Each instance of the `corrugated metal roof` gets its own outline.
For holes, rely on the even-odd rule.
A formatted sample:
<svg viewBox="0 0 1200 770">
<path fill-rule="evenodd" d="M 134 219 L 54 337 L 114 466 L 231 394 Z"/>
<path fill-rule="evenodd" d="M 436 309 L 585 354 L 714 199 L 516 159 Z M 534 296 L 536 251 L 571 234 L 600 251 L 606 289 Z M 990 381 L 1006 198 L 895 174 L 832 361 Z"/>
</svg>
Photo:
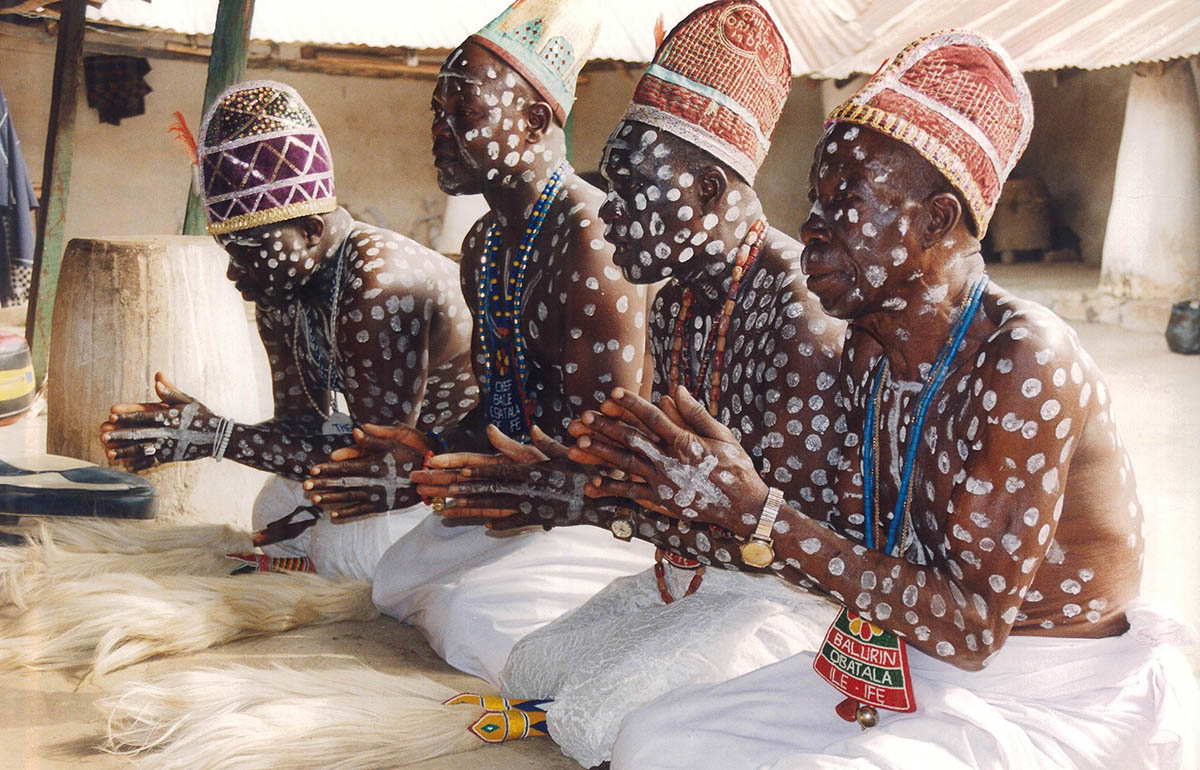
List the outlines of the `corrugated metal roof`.
<svg viewBox="0 0 1200 770">
<path fill-rule="evenodd" d="M 1200 53 L 1200 0 L 1002 0 L 919 0 L 913 3 L 902 0 L 846 0 L 837 5 L 856 6 L 857 14 L 849 13 L 841 18 L 847 42 L 839 51 L 818 41 L 800 46 L 812 76 L 838 79 L 857 73 L 870 73 L 911 40 L 929 32 L 950 27 L 966 27 L 999 41 L 1024 71 L 1074 67 L 1096 69 L 1142 61 L 1159 61 Z M 795 37 L 806 20 L 798 16 L 816 3 L 778 1 L 775 7 L 783 26 Z M 848 55 L 841 52 L 857 41 L 863 45 Z M 834 0 L 824 0 L 824 4 L 834 6 Z"/>
<path fill-rule="evenodd" d="M 282 43 L 447 49 L 453 48 L 500 13 L 512 0 L 336 0 L 256 0 L 250 37 Z M 593 58 L 640 62 L 649 60 L 654 51 L 653 27 L 660 12 L 668 29 L 698 5 L 694 0 L 592 0 L 604 3 L 606 19 L 593 52 Z M 88 10 L 88 19 L 141 27 L 156 28 L 190 34 L 212 34 L 218 0 L 108 0 L 101 8 Z"/>
<path fill-rule="evenodd" d="M 1005 46 L 1023 70 L 1075 67 L 1092 69 L 1143 61 L 1153 61 L 1200 54 L 1200 0 L 868 0 L 768 0 L 768 4 L 790 41 L 794 74 L 834 79 L 871 71 L 908 42 L 928 32 L 949 27 L 966 27 L 990 36 Z M 357 44 L 377 47 L 452 48 L 500 12 L 510 0 L 460 0 L 436 2 L 409 0 L 256 0 L 251 37 L 284 43 Z M 700 4 L 699 0 L 591 0 L 605 5 L 606 21 L 593 52 L 594 58 L 646 62 L 653 54 L 653 24 L 661 13 L 667 29 Z M 108 0 L 102 8 L 88 8 L 89 19 L 194 34 L 211 34 L 218 0 Z"/>
</svg>

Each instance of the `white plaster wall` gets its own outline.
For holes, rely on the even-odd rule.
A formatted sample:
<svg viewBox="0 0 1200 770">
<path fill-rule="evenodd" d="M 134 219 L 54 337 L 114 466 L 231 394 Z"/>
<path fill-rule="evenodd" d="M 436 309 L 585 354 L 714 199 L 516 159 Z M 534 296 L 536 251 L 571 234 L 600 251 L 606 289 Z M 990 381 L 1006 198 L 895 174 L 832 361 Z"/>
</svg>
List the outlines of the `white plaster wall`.
<svg viewBox="0 0 1200 770">
<path fill-rule="evenodd" d="M 1058 217 L 1079 236 L 1081 256 L 1086 263 L 1099 265 L 1101 259 L 1125 111 L 1126 95 L 1132 75 L 1132 66 L 1094 71 L 1078 71 L 1058 73 L 1042 72 L 1025 73 L 1034 99 L 1035 120 L 1029 146 L 1014 172 L 1016 177 L 1036 175 L 1046 184 Z"/>
<path fill-rule="evenodd" d="M 183 148 L 167 131 L 176 110 L 183 111 L 193 132 L 198 130 L 207 65 L 153 58 L 146 80 L 155 91 L 146 97 L 146 113 L 113 126 L 100 123 L 96 111 L 87 107 L 84 91 L 80 89 L 67 226 L 67 237 L 166 234 L 180 231 L 190 178 L 190 166 Z M 279 79 L 296 87 L 315 111 L 332 145 L 340 200 L 357 216 L 374 221 L 367 208 L 375 208 L 390 226 L 428 243 L 430 221 L 440 219 L 445 201 L 437 189 L 432 168 L 429 131 L 431 81 L 340 77 L 319 74 L 250 70 L 247 77 Z M 0 84 L 7 97 L 34 181 L 40 180 L 53 72 L 53 45 L 0 35 Z"/>
<path fill-rule="evenodd" d="M 1200 162 L 1200 105 L 1191 68 L 1184 61 L 1168 66 L 1162 75 L 1135 75 L 1131 81 L 1103 259 L 1102 285 L 1121 296 L 1184 298 L 1200 290 Z"/>
</svg>

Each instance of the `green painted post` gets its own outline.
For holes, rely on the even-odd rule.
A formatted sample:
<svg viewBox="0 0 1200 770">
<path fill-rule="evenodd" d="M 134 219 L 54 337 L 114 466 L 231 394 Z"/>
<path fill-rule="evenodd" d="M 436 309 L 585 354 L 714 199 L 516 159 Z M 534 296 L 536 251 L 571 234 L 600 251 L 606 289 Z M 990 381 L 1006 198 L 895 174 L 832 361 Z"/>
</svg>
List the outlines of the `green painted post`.
<svg viewBox="0 0 1200 770">
<path fill-rule="evenodd" d="M 51 107 L 42 173 L 43 192 L 37 216 L 37 236 L 26 325 L 26 337 L 31 350 L 36 380 L 39 387 L 45 380 L 59 272 L 65 245 L 65 224 L 73 151 L 73 138 L 79 86 L 82 76 L 82 57 L 86 0 L 62 0 L 60 14 L 51 99 Z"/>
<path fill-rule="evenodd" d="M 225 88 L 244 79 L 245 75 L 250 30 L 255 0 L 220 0 L 215 23 L 202 112 L 207 109 Z M 189 191 L 183 231 L 184 235 L 205 235 L 207 222 L 201 201 L 194 191 Z"/>
</svg>

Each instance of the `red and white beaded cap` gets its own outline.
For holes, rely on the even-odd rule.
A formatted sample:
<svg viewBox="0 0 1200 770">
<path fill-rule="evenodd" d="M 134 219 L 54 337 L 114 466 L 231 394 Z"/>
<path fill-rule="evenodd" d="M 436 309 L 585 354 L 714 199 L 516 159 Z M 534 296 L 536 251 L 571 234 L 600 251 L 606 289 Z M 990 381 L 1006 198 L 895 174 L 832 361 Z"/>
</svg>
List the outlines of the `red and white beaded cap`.
<svg viewBox="0 0 1200 770">
<path fill-rule="evenodd" d="M 646 123 L 680 137 L 717 157 L 751 184 L 770 147 L 770 139 L 791 86 L 791 63 L 784 37 L 765 9 L 753 0 L 719 0 L 698 8 L 672 29 L 660 45 L 652 63 L 640 81 L 623 119 Z"/>
<path fill-rule="evenodd" d="M 307 104 L 292 87 L 275 81 L 247 81 L 233 85 L 221 93 L 206 112 L 200 130 L 197 147 L 199 180 L 211 235 L 229 233 L 309 215 L 331 212 L 337 208 L 331 152 L 323 131 Z"/>
<path fill-rule="evenodd" d="M 912 43 L 892 59 L 884 63 L 859 91 L 830 114 L 826 125 L 841 122 L 861 125 L 886 134 L 914 149 L 936 167 L 964 197 L 978 236 L 984 236 L 1004 183 L 1027 146 L 1034 121 L 1031 94 L 1021 72 L 998 44 L 976 33 L 964 30 L 950 30 L 931 34 Z"/>
</svg>

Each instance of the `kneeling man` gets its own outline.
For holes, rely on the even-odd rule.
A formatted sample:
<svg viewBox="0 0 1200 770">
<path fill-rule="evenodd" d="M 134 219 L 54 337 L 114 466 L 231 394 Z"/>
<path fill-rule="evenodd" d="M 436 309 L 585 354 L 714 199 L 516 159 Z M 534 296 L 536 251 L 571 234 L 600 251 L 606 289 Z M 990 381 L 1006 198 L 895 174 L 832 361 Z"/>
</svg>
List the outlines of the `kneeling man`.
<svg viewBox="0 0 1200 770">
<path fill-rule="evenodd" d="M 228 276 L 245 299 L 255 303 L 258 328 L 271 365 L 275 418 L 248 426 L 212 413 L 202 403 L 178 391 L 159 374 L 155 383 L 159 403 L 116 405 L 101 431 L 109 458 L 135 472 L 165 462 L 224 457 L 274 474 L 254 506 L 254 529 L 260 529 L 307 504 L 300 485 L 314 465 L 327 461 L 336 449 L 352 445 L 351 426 L 404 424 L 426 428 L 452 424 L 475 405 L 478 392 L 470 365 L 471 315 L 459 287 L 457 264 L 404 236 L 356 221 L 337 201 L 330 146 L 316 118 L 294 88 L 272 81 L 251 81 L 231 86 L 214 101 L 201 125 L 197 151 L 209 231 L 230 256 Z M 357 473 L 379 478 L 371 500 L 331 514 L 299 537 L 268 548 L 274 556 L 311 558 L 319 572 L 370 580 L 377 560 L 392 543 L 420 520 L 420 511 L 401 514 L 399 510 L 421 504 L 407 482 L 408 467 L 384 457 L 376 463 L 359 463 Z M 357 514 L 377 511 L 398 513 L 350 522 Z M 308 520 L 300 516 L 292 534 Z"/>
</svg>

